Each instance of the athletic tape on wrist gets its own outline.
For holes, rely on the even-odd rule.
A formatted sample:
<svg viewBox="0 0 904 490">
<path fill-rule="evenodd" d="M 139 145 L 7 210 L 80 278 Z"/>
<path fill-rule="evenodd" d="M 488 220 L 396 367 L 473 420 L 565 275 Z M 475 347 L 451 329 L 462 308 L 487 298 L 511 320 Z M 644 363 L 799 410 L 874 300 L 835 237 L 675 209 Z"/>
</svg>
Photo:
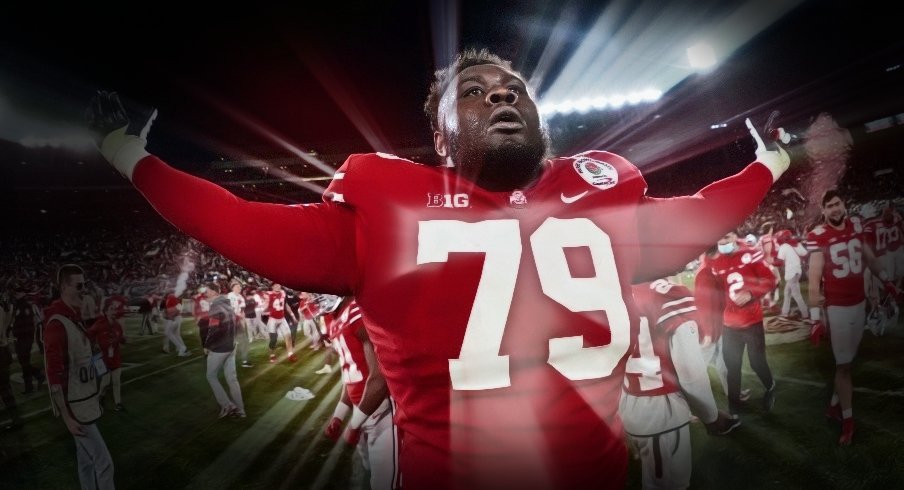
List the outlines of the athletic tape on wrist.
<svg viewBox="0 0 904 490">
<path fill-rule="evenodd" d="M 360 410 L 357 405 L 353 407 L 353 411 L 350 423 L 348 424 L 354 429 L 358 429 L 368 419 L 369 415 Z"/>
</svg>

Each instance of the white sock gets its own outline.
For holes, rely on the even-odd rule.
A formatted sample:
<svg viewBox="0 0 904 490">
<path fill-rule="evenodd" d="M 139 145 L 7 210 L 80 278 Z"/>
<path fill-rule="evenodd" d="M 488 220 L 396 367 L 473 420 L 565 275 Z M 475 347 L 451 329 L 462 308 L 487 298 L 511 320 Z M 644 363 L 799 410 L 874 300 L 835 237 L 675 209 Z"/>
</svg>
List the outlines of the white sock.
<svg viewBox="0 0 904 490">
<path fill-rule="evenodd" d="M 830 403 L 831 406 L 834 406 L 839 404 L 839 398 L 837 394 L 833 393 Z"/>
<path fill-rule="evenodd" d="M 852 409 L 846 409 L 842 411 L 842 415 L 843 419 L 847 419 L 852 418 Z"/>
</svg>

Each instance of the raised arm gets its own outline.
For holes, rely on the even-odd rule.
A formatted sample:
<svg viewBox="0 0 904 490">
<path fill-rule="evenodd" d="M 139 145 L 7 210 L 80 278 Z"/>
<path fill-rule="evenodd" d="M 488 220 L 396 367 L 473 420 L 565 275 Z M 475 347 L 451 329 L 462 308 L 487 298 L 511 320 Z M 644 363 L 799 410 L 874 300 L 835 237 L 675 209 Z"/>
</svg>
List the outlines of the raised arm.
<svg viewBox="0 0 904 490">
<path fill-rule="evenodd" d="M 331 203 L 295 206 L 248 201 L 235 196 L 220 186 L 171 167 L 145 150 L 147 134 L 157 111 L 129 120 L 115 93 L 98 93 L 88 110 L 89 123 L 98 134 L 104 135 L 100 145 L 101 153 L 117 170 L 131 181 L 158 213 L 184 233 L 206 244 L 233 262 L 265 277 L 295 289 L 337 294 L 350 294 L 354 287 L 355 251 L 354 214 L 348 207 Z M 280 233 L 273 233 L 273 228 L 278 225 Z"/>
<path fill-rule="evenodd" d="M 637 283 L 665 276 L 681 268 L 708 248 L 727 232 L 734 228 L 755 211 L 771 186 L 789 166 L 790 162 L 788 155 L 783 149 L 767 150 L 762 140 L 748 120 L 748 127 L 757 144 L 756 155 L 757 159 L 738 174 L 718 181 L 705 187 L 694 195 L 672 198 L 644 198 L 638 212 L 638 230 L 642 261 L 634 282 Z"/>
</svg>

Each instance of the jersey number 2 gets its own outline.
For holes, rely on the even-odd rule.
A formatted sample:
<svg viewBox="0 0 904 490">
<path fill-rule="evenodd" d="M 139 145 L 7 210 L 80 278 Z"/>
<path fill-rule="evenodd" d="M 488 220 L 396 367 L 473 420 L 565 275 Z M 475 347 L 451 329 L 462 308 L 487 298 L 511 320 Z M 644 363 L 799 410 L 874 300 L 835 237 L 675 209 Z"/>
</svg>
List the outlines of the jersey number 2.
<svg viewBox="0 0 904 490">
<path fill-rule="evenodd" d="M 549 356 L 547 362 L 569 380 L 585 380 L 609 376 L 627 351 L 630 341 L 630 322 L 627 308 L 622 297 L 616 265 L 609 236 L 589 219 L 582 218 L 569 219 L 547 218 L 529 238 L 543 293 L 573 312 L 606 311 L 611 332 L 611 343 L 605 346 L 583 347 L 583 335 L 549 339 Z M 417 264 L 446 262 L 450 252 L 485 253 L 485 259 L 459 357 L 448 361 L 452 387 L 457 390 L 485 390 L 510 386 L 509 356 L 499 354 L 521 262 L 522 248 L 520 224 L 518 220 L 502 219 L 472 223 L 452 220 L 421 221 L 419 230 Z M 584 278 L 572 278 L 565 256 L 565 247 L 586 247 L 590 250 L 596 276 Z"/>
</svg>

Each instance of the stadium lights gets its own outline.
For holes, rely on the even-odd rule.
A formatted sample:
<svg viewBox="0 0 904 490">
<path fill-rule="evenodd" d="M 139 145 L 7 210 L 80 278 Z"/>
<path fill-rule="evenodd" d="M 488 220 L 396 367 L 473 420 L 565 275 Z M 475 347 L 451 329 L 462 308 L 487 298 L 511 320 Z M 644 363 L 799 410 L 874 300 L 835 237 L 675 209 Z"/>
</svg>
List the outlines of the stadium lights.
<svg viewBox="0 0 904 490">
<path fill-rule="evenodd" d="M 705 42 L 700 42 L 695 44 L 687 49 L 687 56 L 691 67 L 700 70 L 706 70 L 711 68 L 716 65 L 717 59 L 713 47 L 709 44 Z"/>
<path fill-rule="evenodd" d="M 685 0 L 673 2 L 609 2 L 593 23 L 578 46 L 566 52 L 562 40 L 574 30 L 578 12 L 570 9 L 552 27 L 553 35 L 530 76 L 532 86 L 542 87 L 540 110 L 546 115 L 604 109 L 617 109 L 626 104 L 634 104 L 656 99 L 689 77 L 706 69 L 710 70 L 804 0 L 761 2 L 753 0 L 729 0 L 714 3 L 710 8 L 699 8 L 699 2 Z M 651 95 L 638 99 L 637 87 L 656 87 L 656 98 Z M 585 100 L 586 94 L 623 94 Z M 557 62 L 562 55 L 568 56 L 564 64 Z"/>
<path fill-rule="evenodd" d="M 558 114 L 566 114 L 575 112 L 584 113 L 595 110 L 614 109 L 618 109 L 626 105 L 636 105 L 656 101 L 662 96 L 662 91 L 655 89 L 648 89 L 624 94 L 616 94 L 608 96 L 599 96 L 591 98 L 583 98 L 576 100 L 567 100 L 556 103 L 541 103 L 539 109 L 544 116 L 549 117 Z"/>
</svg>

